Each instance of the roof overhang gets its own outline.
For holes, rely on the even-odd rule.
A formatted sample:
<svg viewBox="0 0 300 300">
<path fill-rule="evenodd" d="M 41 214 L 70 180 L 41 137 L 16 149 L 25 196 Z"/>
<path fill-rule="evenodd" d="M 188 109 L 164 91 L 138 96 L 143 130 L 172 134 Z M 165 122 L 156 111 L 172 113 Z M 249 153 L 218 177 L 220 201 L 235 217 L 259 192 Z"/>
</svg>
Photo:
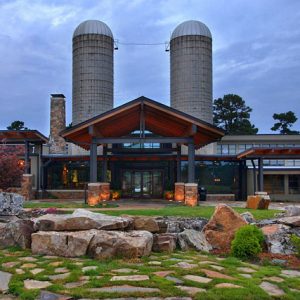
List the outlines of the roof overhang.
<svg viewBox="0 0 300 300">
<path fill-rule="evenodd" d="M 237 157 L 239 159 L 256 159 L 260 158 L 267 159 L 300 159 L 300 148 L 293 148 L 295 147 L 291 148 L 251 148 L 238 154 Z"/>
<path fill-rule="evenodd" d="M 25 142 L 26 141 L 39 144 L 42 143 L 48 143 L 48 138 L 46 138 L 43 134 L 36 130 L 0 130 L 0 142 L 8 144 L 21 144 Z"/>
<path fill-rule="evenodd" d="M 170 137 L 192 138 L 195 144 L 198 148 L 221 139 L 224 135 L 224 131 L 213 125 L 194 117 L 160 103 L 145 97 L 140 97 L 116 108 L 83 122 L 63 131 L 60 135 L 67 140 L 88 149 L 94 137 L 105 139 L 106 138 L 116 138 L 125 137 L 135 130 L 141 129 L 142 125 L 144 130 L 148 130 L 161 137 Z"/>
</svg>

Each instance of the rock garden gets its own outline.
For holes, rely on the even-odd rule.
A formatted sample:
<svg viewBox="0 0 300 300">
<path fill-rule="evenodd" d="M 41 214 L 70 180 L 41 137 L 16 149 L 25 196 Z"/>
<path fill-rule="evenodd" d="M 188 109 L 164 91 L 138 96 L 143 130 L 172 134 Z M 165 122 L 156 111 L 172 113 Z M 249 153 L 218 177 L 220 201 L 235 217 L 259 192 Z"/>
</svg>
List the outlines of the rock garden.
<svg viewBox="0 0 300 300">
<path fill-rule="evenodd" d="M 15 194 L 1 193 L 0 199 L 0 291 L 3 295 L 1 299 L 165 299 L 270 299 L 274 298 L 287 299 L 300 299 L 300 265 L 298 257 L 300 230 L 300 214 L 296 207 L 290 207 L 283 213 L 271 219 L 255 220 L 250 212 L 240 214 L 225 204 L 217 205 L 211 219 L 200 217 L 152 217 L 123 215 L 112 216 L 79 208 L 68 214 L 50 213 L 46 211 L 22 211 L 22 199 Z"/>
</svg>

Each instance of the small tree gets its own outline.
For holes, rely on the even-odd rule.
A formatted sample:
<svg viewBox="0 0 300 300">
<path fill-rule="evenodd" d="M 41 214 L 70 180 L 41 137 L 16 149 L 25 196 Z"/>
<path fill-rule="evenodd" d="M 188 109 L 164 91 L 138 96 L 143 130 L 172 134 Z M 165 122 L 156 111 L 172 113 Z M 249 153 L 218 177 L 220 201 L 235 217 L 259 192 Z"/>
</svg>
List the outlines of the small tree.
<svg viewBox="0 0 300 300">
<path fill-rule="evenodd" d="M 248 106 L 246 106 L 245 102 L 240 96 L 233 94 L 228 94 L 220 98 L 214 100 L 213 108 L 214 110 L 214 124 L 221 127 L 223 129 L 229 134 L 257 134 L 258 130 L 250 121 L 250 112 L 253 110 Z"/>
<path fill-rule="evenodd" d="M 299 134 L 299 131 L 291 130 L 291 128 L 297 120 L 298 119 L 293 111 L 289 111 L 285 113 L 278 113 L 280 114 L 275 113 L 273 114 L 273 118 L 276 122 L 277 121 L 271 129 L 273 131 L 279 131 L 281 135 L 282 134 Z"/>
<path fill-rule="evenodd" d="M 10 130 L 28 130 L 28 128 L 24 126 L 24 122 L 22 121 L 17 120 L 15 121 L 14 121 L 10 124 L 12 125 L 7 126 L 7 129 Z"/>
</svg>

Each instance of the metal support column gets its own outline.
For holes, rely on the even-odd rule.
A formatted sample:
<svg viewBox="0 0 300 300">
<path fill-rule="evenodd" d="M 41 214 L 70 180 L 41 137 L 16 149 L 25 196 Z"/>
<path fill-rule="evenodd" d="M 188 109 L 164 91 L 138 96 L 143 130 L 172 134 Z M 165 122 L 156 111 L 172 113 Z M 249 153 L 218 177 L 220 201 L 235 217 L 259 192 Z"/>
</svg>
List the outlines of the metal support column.
<svg viewBox="0 0 300 300">
<path fill-rule="evenodd" d="M 194 183 L 195 179 L 195 147 L 194 142 L 190 142 L 189 144 L 188 142 L 188 182 L 190 183 Z"/>
<path fill-rule="evenodd" d="M 176 180 L 177 182 L 181 182 L 181 145 L 177 145 L 177 158 L 176 156 L 177 164 L 177 176 Z"/>
<path fill-rule="evenodd" d="M 90 182 L 92 183 L 96 183 L 97 181 L 97 145 L 92 139 L 92 142 L 90 146 Z"/>
<path fill-rule="evenodd" d="M 259 173 L 259 178 L 258 187 L 259 191 L 263 191 L 264 189 L 263 173 L 263 159 L 261 158 L 258 159 Z"/>
<path fill-rule="evenodd" d="M 103 153 L 102 170 L 102 181 L 105 182 L 107 181 L 107 145 L 103 145 Z"/>
<path fill-rule="evenodd" d="M 257 180 L 256 175 L 256 167 L 255 163 L 253 159 L 251 159 L 251 161 L 253 168 L 253 183 L 254 195 L 257 190 L 256 185 Z"/>
<path fill-rule="evenodd" d="M 29 141 L 26 140 L 25 143 L 25 174 L 29 174 L 30 170 L 30 167 L 29 163 L 30 165 L 29 154 L 30 149 L 29 146 Z"/>
</svg>

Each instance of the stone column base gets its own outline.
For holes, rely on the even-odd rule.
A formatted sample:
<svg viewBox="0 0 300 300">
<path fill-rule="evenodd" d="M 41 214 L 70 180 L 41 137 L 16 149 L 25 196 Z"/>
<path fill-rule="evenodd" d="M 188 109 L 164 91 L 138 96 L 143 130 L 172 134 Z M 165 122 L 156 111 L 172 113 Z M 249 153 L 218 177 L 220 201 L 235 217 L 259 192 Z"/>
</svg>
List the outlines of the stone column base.
<svg viewBox="0 0 300 300">
<path fill-rule="evenodd" d="M 87 202 L 89 206 L 94 206 L 98 204 L 101 201 L 100 196 L 100 183 L 88 183 L 87 198 Z"/>
<path fill-rule="evenodd" d="M 33 198 L 32 183 L 33 185 L 33 175 L 31 174 L 23 174 L 21 184 L 21 194 L 24 198 L 24 200 L 29 200 Z"/>
<path fill-rule="evenodd" d="M 110 200 L 110 183 L 105 182 L 101 182 L 100 185 L 100 201 L 106 201 Z"/>
<path fill-rule="evenodd" d="M 184 201 L 185 197 L 185 184 L 181 182 L 176 182 L 175 185 L 175 189 L 174 200 L 176 201 L 180 201 L 180 202 Z"/>
<path fill-rule="evenodd" d="M 270 202 L 270 196 L 266 193 L 268 192 L 256 192 L 255 195 L 250 195 L 247 197 L 247 201 L 246 208 L 255 209 L 268 209 Z"/>
<path fill-rule="evenodd" d="M 198 200 L 198 184 L 194 183 L 186 183 L 185 186 L 185 205 L 190 206 L 192 207 L 197 206 Z"/>
</svg>

